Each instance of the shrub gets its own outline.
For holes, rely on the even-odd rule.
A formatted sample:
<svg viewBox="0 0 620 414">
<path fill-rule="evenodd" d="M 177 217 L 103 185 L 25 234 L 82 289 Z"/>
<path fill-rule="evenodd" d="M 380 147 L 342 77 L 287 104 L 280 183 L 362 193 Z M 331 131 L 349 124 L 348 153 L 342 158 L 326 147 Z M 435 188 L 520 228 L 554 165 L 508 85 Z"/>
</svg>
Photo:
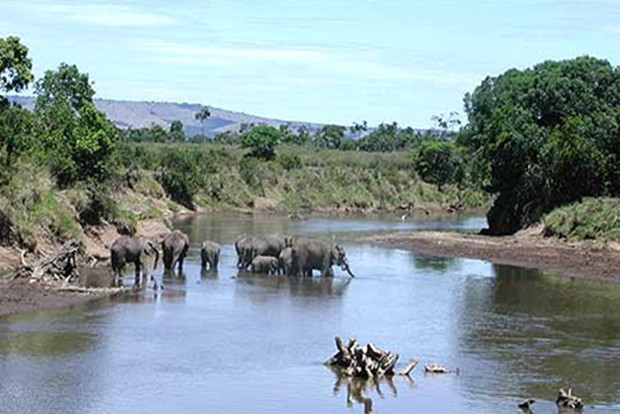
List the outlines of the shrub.
<svg viewBox="0 0 620 414">
<path fill-rule="evenodd" d="M 247 148 L 251 149 L 249 155 L 253 157 L 268 160 L 275 158 L 275 149 L 282 139 L 282 133 L 276 128 L 264 125 L 260 125 L 241 135 L 241 144 L 242 148 Z"/>
</svg>

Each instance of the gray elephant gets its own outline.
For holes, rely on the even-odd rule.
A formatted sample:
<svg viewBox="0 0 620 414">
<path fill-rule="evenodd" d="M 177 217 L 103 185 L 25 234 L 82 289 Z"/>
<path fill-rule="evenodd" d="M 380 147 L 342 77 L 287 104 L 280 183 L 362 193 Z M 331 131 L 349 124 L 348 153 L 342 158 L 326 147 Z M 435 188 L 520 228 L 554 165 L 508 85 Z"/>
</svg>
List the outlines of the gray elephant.
<svg viewBox="0 0 620 414">
<path fill-rule="evenodd" d="M 236 239 L 235 244 L 235 248 L 238 258 L 237 267 L 241 269 L 247 269 L 248 266 L 250 266 L 252 259 L 252 247 L 254 240 L 254 236 L 250 235 L 241 235 Z"/>
<path fill-rule="evenodd" d="M 253 273 L 268 274 L 276 274 L 278 270 L 279 264 L 278 258 L 269 256 L 256 256 L 252 261 L 250 269 Z"/>
<path fill-rule="evenodd" d="M 252 258 L 259 256 L 268 256 L 278 258 L 280 253 L 285 247 L 285 240 L 282 236 L 269 235 L 267 236 L 254 236 L 252 243 Z"/>
<path fill-rule="evenodd" d="M 159 252 L 153 242 L 139 237 L 121 236 L 114 241 L 110 248 L 110 252 L 111 264 L 114 275 L 114 284 L 117 285 L 121 282 L 122 272 L 127 263 L 133 263 L 135 266 L 135 280 L 134 284 L 137 288 L 140 284 L 140 274 L 145 268 L 145 264 L 143 260 L 145 255 L 150 256 L 153 252 L 155 255 L 155 260 L 153 270 L 156 268 L 159 258 Z"/>
<path fill-rule="evenodd" d="M 347 272 L 351 277 L 355 277 L 349 267 L 349 263 L 343 248 L 335 243 L 323 240 L 304 238 L 299 238 L 294 241 L 292 250 L 294 273 L 301 276 L 312 276 L 312 271 L 316 269 L 321 271 L 321 276 L 326 277 L 333 277 L 332 265 L 340 266 L 342 270 Z"/>
<path fill-rule="evenodd" d="M 161 243 L 162 247 L 164 267 L 166 271 L 172 270 L 178 262 L 178 266 L 180 272 L 183 266 L 183 262 L 189 248 L 189 239 L 187 235 L 178 230 L 174 230 L 167 235 Z"/>
<path fill-rule="evenodd" d="M 209 268 L 209 270 L 217 270 L 218 266 L 221 248 L 219 244 L 211 241 L 204 241 L 201 246 L 201 265 L 203 269 Z"/>
<path fill-rule="evenodd" d="M 285 247 L 280 253 L 278 258 L 279 262 L 279 269 L 283 275 L 293 275 L 293 252 L 291 247 Z"/>
</svg>

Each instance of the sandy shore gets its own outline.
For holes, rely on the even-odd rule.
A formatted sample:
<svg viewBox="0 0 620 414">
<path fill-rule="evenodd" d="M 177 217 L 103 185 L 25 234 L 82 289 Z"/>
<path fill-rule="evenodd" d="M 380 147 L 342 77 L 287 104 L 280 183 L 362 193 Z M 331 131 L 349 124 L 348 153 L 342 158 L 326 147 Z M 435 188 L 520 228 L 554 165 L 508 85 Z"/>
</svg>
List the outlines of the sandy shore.
<svg viewBox="0 0 620 414">
<path fill-rule="evenodd" d="M 543 238 L 540 234 L 540 229 L 523 232 L 514 236 L 497 237 L 450 232 L 426 231 L 392 234 L 368 237 L 364 241 L 413 251 L 428 255 L 482 259 L 499 264 L 511 265 L 552 271 L 568 276 L 600 279 L 620 282 L 620 247 L 615 244 L 597 245 L 586 245 L 582 243 L 571 243 L 551 238 Z"/>
</svg>

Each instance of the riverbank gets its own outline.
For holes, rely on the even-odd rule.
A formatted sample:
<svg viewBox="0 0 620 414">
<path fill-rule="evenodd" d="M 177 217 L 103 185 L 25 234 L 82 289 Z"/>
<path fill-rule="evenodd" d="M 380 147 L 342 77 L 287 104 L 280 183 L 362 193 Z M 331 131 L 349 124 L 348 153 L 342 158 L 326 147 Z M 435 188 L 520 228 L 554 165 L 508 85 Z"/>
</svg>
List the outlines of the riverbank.
<svg viewBox="0 0 620 414">
<path fill-rule="evenodd" d="M 25 280 L 17 280 L 11 283 L 7 280 L 0 280 L 0 318 L 9 315 L 28 312 L 36 310 L 60 308 L 68 306 L 83 304 L 88 301 L 104 297 L 110 294 L 105 292 L 82 292 L 62 291 L 50 286 L 44 286 L 37 284 L 30 284 Z"/>
<path fill-rule="evenodd" d="M 426 231 L 392 234 L 368 237 L 362 240 L 380 245 L 409 250 L 427 255 L 450 257 L 463 257 L 486 260 L 493 263 L 531 268 L 555 272 L 564 276 L 606 280 L 620 283 L 620 243 L 588 244 L 580 242 L 569 242 L 550 237 L 543 237 L 541 226 L 523 231 L 513 236 L 505 236 L 499 237 L 450 232 Z"/>
</svg>

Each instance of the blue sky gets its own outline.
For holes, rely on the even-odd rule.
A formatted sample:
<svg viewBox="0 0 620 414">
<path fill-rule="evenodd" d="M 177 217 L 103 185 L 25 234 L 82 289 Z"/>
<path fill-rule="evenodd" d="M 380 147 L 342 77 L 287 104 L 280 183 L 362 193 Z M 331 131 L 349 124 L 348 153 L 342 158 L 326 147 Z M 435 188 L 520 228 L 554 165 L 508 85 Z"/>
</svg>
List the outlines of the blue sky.
<svg viewBox="0 0 620 414">
<path fill-rule="evenodd" d="M 488 75 L 495 75 L 513 67 L 523 68 L 548 59 L 564 59 L 586 54 L 610 60 L 613 65 L 620 65 L 620 0 L 548 1 L 393 1 L 385 0 L 315 1 L 311 0 L 143 1 L 114 0 L 110 1 L 48 1 L 2 0 L 0 18 L 0 36 L 17 35 L 29 46 L 37 77 L 62 62 L 75 63 L 94 80 L 98 98 L 201 103 L 281 119 L 347 124 L 366 120 L 371 124 L 394 121 L 420 128 L 432 126 L 432 115 L 462 110 L 462 97 Z"/>
</svg>

